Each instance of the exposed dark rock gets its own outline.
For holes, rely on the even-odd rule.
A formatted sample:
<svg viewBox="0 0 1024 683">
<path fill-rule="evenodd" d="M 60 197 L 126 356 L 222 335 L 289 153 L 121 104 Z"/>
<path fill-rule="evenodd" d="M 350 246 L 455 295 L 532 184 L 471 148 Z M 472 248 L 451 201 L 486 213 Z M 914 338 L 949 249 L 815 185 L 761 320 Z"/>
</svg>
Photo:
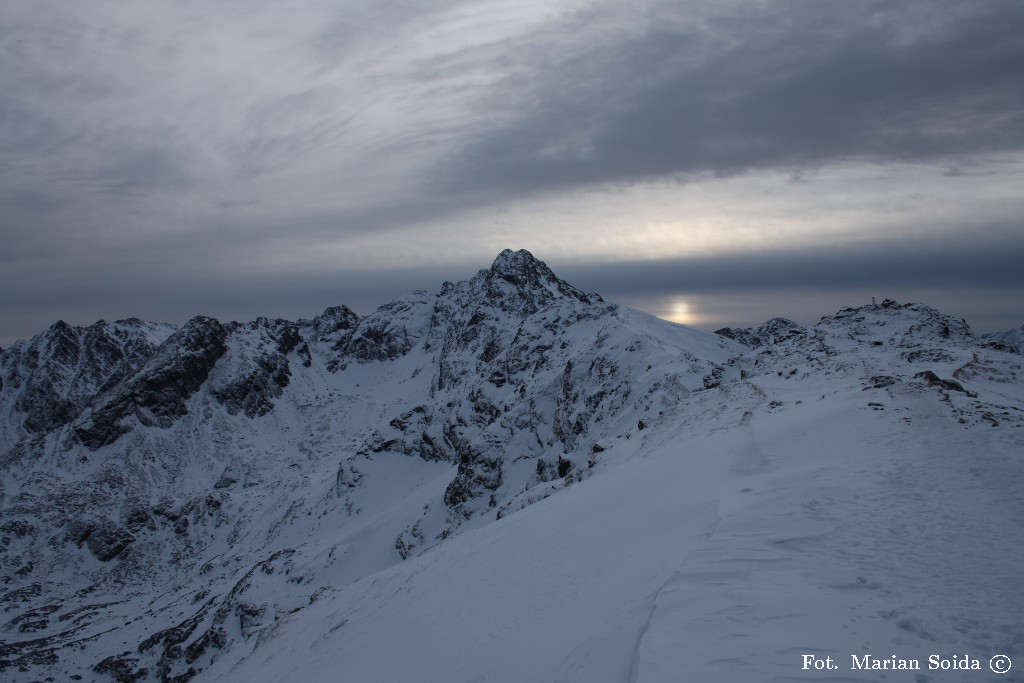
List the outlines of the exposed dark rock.
<svg viewBox="0 0 1024 683">
<path fill-rule="evenodd" d="M 564 458 L 560 456 L 558 460 L 557 468 L 558 476 L 563 478 L 567 476 L 571 471 L 573 467 L 573 464 L 571 460 Z"/>
<path fill-rule="evenodd" d="M 516 314 L 526 313 L 531 314 L 550 304 L 557 295 L 586 304 L 602 303 L 601 299 L 598 295 L 584 293 L 560 279 L 541 261 L 537 259 L 527 250 L 514 251 L 507 249 L 501 252 L 492 264 L 490 271 L 480 271 L 478 277 L 482 278 L 490 300 L 495 303 L 500 302 L 502 310 L 508 310 L 509 305 Z M 500 280 L 509 283 L 516 288 L 517 297 L 507 297 L 508 292 L 500 290 L 499 285 Z"/>
<path fill-rule="evenodd" d="M 0 596 L 0 604 L 13 603 L 20 603 L 28 601 L 35 597 L 39 596 L 42 592 L 43 588 L 42 584 L 37 582 L 17 589 L 12 590 Z"/>
<path fill-rule="evenodd" d="M 333 372 L 345 367 L 349 360 L 360 363 L 379 362 L 394 360 L 408 353 L 418 341 L 422 333 L 411 321 L 409 316 L 414 316 L 429 297 L 424 293 L 393 300 L 377 309 L 374 313 L 361 319 L 351 333 L 340 338 L 333 347 L 336 355 L 328 367 Z"/>
<path fill-rule="evenodd" d="M 243 637 L 248 637 L 256 628 L 260 624 L 260 620 L 266 611 L 265 607 L 255 605 L 243 602 L 239 602 L 235 608 L 235 613 L 239 620 L 240 629 Z"/>
<path fill-rule="evenodd" d="M 290 382 L 291 372 L 287 356 L 302 342 L 297 325 L 286 321 L 261 318 L 241 329 L 247 340 L 246 346 L 227 352 L 239 357 L 234 359 L 232 375 L 211 387 L 211 395 L 232 414 L 243 413 L 252 419 L 272 411 L 274 399 L 278 398 Z"/>
<path fill-rule="evenodd" d="M 112 522 L 107 521 L 94 529 L 86 541 L 86 545 L 95 557 L 102 562 L 107 562 L 117 557 L 130 545 L 135 541 L 135 537 L 127 530 Z"/>
<path fill-rule="evenodd" d="M 310 339 L 314 341 L 323 341 L 332 340 L 337 341 L 338 335 L 347 336 L 342 333 L 350 332 L 358 325 L 359 316 L 345 305 L 326 308 L 325 312 L 311 321 L 299 321 L 299 326 L 311 328 L 312 332 Z"/>
<path fill-rule="evenodd" d="M 487 492 L 492 491 L 500 487 L 503 480 L 502 468 L 503 462 L 499 457 L 488 457 L 477 451 L 469 444 L 458 439 L 456 446 L 459 457 L 456 477 L 448 485 L 444 494 L 444 503 L 451 509 L 461 509 L 464 503 Z"/>
<path fill-rule="evenodd" d="M 966 391 L 962 385 L 954 380 L 946 380 L 939 377 L 932 371 L 924 371 L 916 374 L 915 378 L 923 379 L 931 386 L 936 386 L 943 389 L 965 393 L 970 396 L 975 395 L 971 392 Z"/>
<path fill-rule="evenodd" d="M 36 529 L 34 525 L 26 521 L 18 519 L 13 519 L 0 524 L 0 534 L 3 534 L 3 538 L 8 539 L 11 537 L 22 538 L 36 533 Z"/>
<path fill-rule="evenodd" d="M 953 356 L 945 350 L 932 348 L 924 348 L 922 349 L 917 349 L 903 353 L 903 357 L 909 362 L 914 363 L 920 362 L 937 363 L 948 363 L 954 360 Z"/>
<path fill-rule="evenodd" d="M 147 668 L 136 668 L 139 662 L 138 658 L 133 658 L 127 652 L 120 655 L 110 656 L 104 659 L 93 667 L 93 671 L 110 676 L 118 683 L 135 683 L 146 678 L 148 674 Z"/>
<path fill-rule="evenodd" d="M 59 661 L 55 651 L 58 645 L 51 636 L 26 641 L 8 642 L 0 641 L 0 674 L 9 669 L 28 671 L 30 666 L 40 666 L 53 665 Z"/>
<path fill-rule="evenodd" d="M 130 532 L 138 532 L 145 528 L 155 529 L 156 525 L 147 508 L 141 501 L 136 501 L 128 506 L 124 518 L 124 524 Z"/>
<path fill-rule="evenodd" d="M 226 630 L 221 626 L 214 626 L 209 629 L 193 642 L 185 648 L 185 660 L 187 664 L 192 664 L 210 649 L 223 649 L 228 642 L 228 636 Z"/>
<path fill-rule="evenodd" d="M 135 538 L 129 531 L 118 524 L 108 519 L 82 518 L 73 518 L 69 523 L 67 529 L 67 539 L 79 546 L 85 545 L 96 558 L 102 562 L 107 562 L 115 558 L 134 542 Z"/>
<path fill-rule="evenodd" d="M 237 483 L 239 479 L 238 474 L 235 470 L 228 468 L 221 475 L 214 484 L 214 489 L 220 489 L 227 488 Z"/>
<path fill-rule="evenodd" d="M 219 358 L 225 353 L 228 330 L 213 318 L 197 317 L 188 322 L 184 328 L 167 339 L 136 375 L 115 390 L 95 407 L 87 418 L 76 425 L 75 432 L 83 444 L 92 450 L 111 443 L 133 428 L 127 418 L 135 417 L 142 425 L 168 427 L 188 412 L 187 401 L 203 384 Z"/>
<path fill-rule="evenodd" d="M 172 628 L 164 629 L 152 634 L 140 643 L 137 649 L 138 653 L 144 653 L 158 646 L 163 646 L 165 655 L 169 654 L 170 648 L 185 642 L 194 631 L 212 606 L 213 598 L 193 615 Z"/>
<path fill-rule="evenodd" d="M 57 428 L 75 418 L 90 402 L 131 375 L 152 355 L 156 348 L 153 339 L 160 339 L 170 333 L 169 327 L 149 324 L 133 319 L 114 323 L 98 322 L 87 328 L 73 327 L 61 321 L 26 343 L 21 343 L 4 354 L 0 368 L 0 387 L 4 379 L 14 389 L 20 389 L 14 404 L 15 411 L 24 415 L 21 425 L 29 433 L 43 433 Z"/>
<path fill-rule="evenodd" d="M 403 560 L 408 558 L 416 547 L 423 546 L 425 542 L 425 538 L 420 525 L 419 520 L 409 528 L 405 530 L 396 538 L 395 547 L 399 553 Z"/>
<path fill-rule="evenodd" d="M 757 328 L 722 328 L 715 330 L 715 334 L 731 339 L 752 349 L 756 349 L 768 345 L 778 343 L 786 339 L 805 333 L 806 329 L 793 321 L 785 318 L 777 317 L 769 320 Z"/>
<path fill-rule="evenodd" d="M 704 389 L 713 389 L 721 385 L 722 377 L 724 373 L 724 369 L 722 366 L 716 364 L 712 368 L 711 372 L 703 378 Z"/>
<path fill-rule="evenodd" d="M 344 348 L 344 353 L 362 362 L 393 360 L 407 353 L 412 347 L 412 340 L 407 329 L 402 326 L 397 326 L 381 321 L 370 321 L 360 326 Z"/>
<path fill-rule="evenodd" d="M 1020 354 L 1024 353 L 1024 324 L 1019 328 L 1001 333 L 991 333 L 980 336 L 994 349 L 1011 353 Z"/>
<path fill-rule="evenodd" d="M 17 627 L 19 632 L 24 633 L 30 633 L 48 628 L 50 620 L 49 616 L 60 609 L 61 605 L 52 603 L 36 609 L 29 610 L 11 619 L 9 624 Z"/>
</svg>

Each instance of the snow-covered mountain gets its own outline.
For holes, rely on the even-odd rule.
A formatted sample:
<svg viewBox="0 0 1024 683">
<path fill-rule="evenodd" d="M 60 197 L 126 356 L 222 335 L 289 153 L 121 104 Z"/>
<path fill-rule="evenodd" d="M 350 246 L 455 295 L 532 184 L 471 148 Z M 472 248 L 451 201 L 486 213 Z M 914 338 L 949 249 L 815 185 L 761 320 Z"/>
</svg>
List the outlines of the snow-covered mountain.
<svg viewBox="0 0 1024 683">
<path fill-rule="evenodd" d="M 997 348 L 1019 354 L 1024 353 L 1024 324 L 1020 327 L 1003 333 L 993 333 L 982 335 L 982 338 L 990 342 Z"/>
<path fill-rule="evenodd" d="M 526 251 L 505 252 L 472 279 L 393 300 L 365 318 L 340 305 L 311 320 L 232 323 L 197 317 L 179 329 L 132 320 L 75 328 L 61 323 L 0 353 L 0 581 L 0 669 L 4 680 L 167 681 L 526 681 L 811 680 L 801 655 L 835 656 L 846 680 L 877 680 L 877 673 L 850 671 L 850 655 L 901 656 L 984 656 L 985 672 L 958 671 L 955 680 L 987 680 L 990 656 L 1024 654 L 1019 568 L 1024 546 L 1024 389 L 1020 358 L 1003 341 L 977 338 L 965 323 L 918 304 L 846 308 L 807 329 L 777 318 L 756 329 L 706 333 L 615 306 L 564 282 Z"/>
</svg>

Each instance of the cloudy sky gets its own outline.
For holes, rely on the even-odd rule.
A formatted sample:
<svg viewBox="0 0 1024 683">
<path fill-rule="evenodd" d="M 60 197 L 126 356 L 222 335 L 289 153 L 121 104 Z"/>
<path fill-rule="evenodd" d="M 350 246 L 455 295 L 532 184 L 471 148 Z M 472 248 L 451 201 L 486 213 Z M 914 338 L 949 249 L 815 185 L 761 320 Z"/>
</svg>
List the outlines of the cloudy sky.
<svg viewBox="0 0 1024 683">
<path fill-rule="evenodd" d="M 0 5 L 0 347 L 38 332 L 59 318 L 75 324 L 133 316 L 179 323 L 198 313 L 242 321 L 261 315 L 307 318 L 338 302 L 365 314 L 390 297 L 472 275 L 505 247 L 529 249 L 569 282 L 613 300 L 699 327 L 757 323 L 780 314 L 806 323 L 874 296 L 923 301 L 968 320 L 979 331 L 1006 330 L 1024 323 L 1024 5 L 1020 0 L 633 0 L 503 0 L 151 0 L 34 0 Z"/>
</svg>

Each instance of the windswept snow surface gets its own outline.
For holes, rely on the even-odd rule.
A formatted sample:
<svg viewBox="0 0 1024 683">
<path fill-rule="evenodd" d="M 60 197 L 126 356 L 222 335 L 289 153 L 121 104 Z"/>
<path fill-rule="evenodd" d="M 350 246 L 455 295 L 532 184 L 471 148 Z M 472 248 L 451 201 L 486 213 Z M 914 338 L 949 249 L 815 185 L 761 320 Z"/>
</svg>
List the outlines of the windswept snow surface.
<svg viewBox="0 0 1024 683">
<path fill-rule="evenodd" d="M 505 252 L 470 280 L 395 299 L 364 319 L 339 306 L 310 321 L 258 320 L 244 325 L 197 317 L 179 330 L 133 321 L 80 329 L 61 324 L 0 354 L 0 446 L 0 677 L 5 681 L 441 682 L 894 681 L 1019 681 L 1024 667 L 1024 379 L 1021 356 L 1002 341 L 977 338 L 966 324 L 920 304 L 847 307 L 806 329 L 782 319 L 720 337 L 617 307 L 560 280 L 526 252 Z M 917 672 L 850 668 L 865 658 L 920 663 Z M 1007 655 L 1017 666 L 1000 676 L 988 668 L 993 656 Z M 977 662 L 979 669 L 927 669 L 932 655 L 949 666 Z"/>
<path fill-rule="evenodd" d="M 877 680 L 1018 680 L 1019 672 L 998 676 L 988 669 L 993 655 L 1024 656 L 1021 565 L 1024 531 L 1020 381 L 980 381 L 977 399 L 937 389 L 908 373 L 893 377 L 909 352 L 935 360 L 926 335 L 909 338 L 903 325 L 893 348 L 877 319 L 866 331 L 839 324 L 840 335 L 823 334 L 747 359 L 751 376 L 685 397 L 673 408 L 674 422 L 614 439 L 605 455 L 616 465 L 560 494 L 484 528 L 466 533 L 414 560 L 321 595 L 311 607 L 283 619 L 251 657 L 219 659 L 210 672 L 217 680 L 560 681 L 599 682 Z M 920 661 L 920 673 L 850 670 L 852 655 Z M 932 653 L 948 660 L 962 654 L 982 661 L 982 671 L 926 671 Z M 839 672 L 803 671 L 803 656 L 833 657 Z M 950 372 L 985 359 L 948 352 Z M 999 408 L 1006 425 L 978 418 Z"/>
<path fill-rule="evenodd" d="M 961 424 L 949 416 L 954 409 L 940 392 L 911 381 L 905 386 L 865 390 L 857 371 L 782 379 L 772 372 L 680 401 L 674 425 L 616 440 L 607 454 L 619 464 L 560 494 L 479 530 L 467 532 L 415 559 L 343 587 L 326 589 L 312 606 L 281 619 L 253 654 L 233 652 L 210 668 L 211 681 L 585 681 L 589 682 L 750 681 L 1015 681 L 1020 672 L 997 676 L 987 666 L 992 655 L 1024 656 L 1022 553 L 1024 542 L 1020 416 L 1007 430 Z M 983 671 L 850 672 L 850 656 L 916 658 L 926 670 L 928 655 L 967 655 L 982 660 Z M 839 672 L 801 670 L 804 654 L 834 657 Z M 886 359 L 849 348 L 843 360 L 868 366 Z"/>
</svg>

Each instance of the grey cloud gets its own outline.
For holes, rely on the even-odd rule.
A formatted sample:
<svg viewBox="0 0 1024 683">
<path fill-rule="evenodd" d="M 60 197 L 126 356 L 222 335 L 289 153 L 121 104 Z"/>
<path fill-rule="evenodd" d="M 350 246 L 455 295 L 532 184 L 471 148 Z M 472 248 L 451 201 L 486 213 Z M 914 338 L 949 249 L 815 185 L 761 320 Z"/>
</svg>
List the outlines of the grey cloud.
<svg viewBox="0 0 1024 683">
<path fill-rule="evenodd" d="M 188 159 L 167 148 L 149 146 L 144 148 L 112 150 L 113 159 L 103 162 L 92 169 L 82 169 L 82 179 L 95 184 L 103 193 L 131 195 L 154 190 L 165 192 L 172 192 L 193 185 L 194 178 L 189 169 Z"/>
<path fill-rule="evenodd" d="M 346 6 L 319 31 L 305 42 L 305 46 L 316 60 L 321 71 L 330 71 L 350 64 L 353 59 L 359 61 L 362 49 L 368 46 L 378 47 L 383 46 L 387 51 L 403 49 L 397 38 L 432 16 L 456 10 L 460 5 L 472 4 L 464 1 L 456 2 L 449 0 L 444 2 L 417 0 L 393 0 L 389 2 L 378 2 Z"/>
<path fill-rule="evenodd" d="M 246 258 L 285 239 L 311 250 L 358 232 L 379 235 L 378 255 L 389 251 L 389 229 L 421 225 L 483 206 L 589 184 L 630 183 L 663 176 L 728 175 L 771 167 L 794 172 L 846 160 L 936 160 L 952 174 L 984 173 L 971 158 L 990 152 L 1024 149 L 1024 5 L 1017 0 L 905 0 L 702 2 L 644 0 L 634 4 L 597 0 L 576 14 L 489 42 L 459 33 L 463 11 L 470 27 L 488 20 L 472 4 L 402 2 L 343 7 L 312 3 L 308 9 L 329 18 L 315 37 L 301 21 L 286 40 L 309 39 L 297 47 L 269 30 L 288 10 L 238 1 L 229 7 L 163 5 L 157 21 L 141 10 L 84 4 L 9 4 L 0 8 L 0 311 L 4 334 L 30 334 L 74 309 L 82 317 L 184 318 L 204 310 L 222 317 L 311 315 L 336 302 L 368 309 L 392 294 L 470 275 L 481 263 L 420 272 L 269 277 Z M 578 285 L 606 293 L 673 293 L 687 288 L 723 292 L 771 284 L 813 288 L 824 281 L 961 283 L 964 287 L 1019 285 L 1011 255 L 1023 253 L 1019 241 L 999 245 L 903 243 L 849 249 L 725 256 L 666 263 L 554 268 Z M 231 53 L 207 82 L 195 50 L 220 47 L 215 14 L 258 19 L 224 35 Z M 264 80 L 231 61 L 239 55 L 264 55 L 266 38 L 286 65 Z M 427 42 L 443 18 L 455 44 L 408 57 L 406 40 Z M 107 26 L 103 12 L 136 12 L 125 27 Z M 382 110 L 394 120 L 378 128 L 361 113 Z M 234 67 L 242 70 L 237 103 L 217 88 L 236 85 Z M 454 244 L 453 235 L 437 228 L 439 250 Z M 30 315 L 46 323 L 24 329 Z"/>
<path fill-rule="evenodd" d="M 0 180 L 0 190 L 51 194 L 53 201 L 63 201 L 96 192 L 110 194 L 134 194 L 147 189 L 178 190 L 191 182 L 192 150 L 178 143 L 173 127 L 147 125 L 128 116 L 100 116 L 89 111 L 92 105 L 109 97 L 117 89 L 107 84 L 114 80 L 86 73 L 51 76 L 41 64 L 22 74 L 17 67 L 0 68 L 0 160 L 8 174 Z"/>
<path fill-rule="evenodd" d="M 279 172 L 313 153 L 321 154 L 330 149 L 337 149 L 346 142 L 355 113 L 337 110 L 339 95 L 334 88 L 327 86 L 317 86 L 302 89 L 259 101 L 249 106 L 243 126 L 222 145 L 221 149 L 240 178 L 251 179 L 270 171 Z"/>
<path fill-rule="evenodd" d="M 999 0 L 963 8 L 952 2 L 904 3 L 851 2 L 847 3 L 781 2 L 746 6 L 745 13 L 714 18 L 699 28 L 675 29 L 671 21 L 642 32 L 625 32 L 603 44 L 575 46 L 556 63 L 538 66 L 532 89 L 509 94 L 536 100 L 523 108 L 524 115 L 500 129 L 481 129 L 478 140 L 451 161 L 448 189 L 474 191 L 499 188 L 520 193 L 593 182 L 634 181 L 665 174 L 710 173 L 725 175 L 756 168 L 814 165 L 845 159 L 912 160 L 1024 148 L 1024 70 L 1024 4 Z M 908 30 L 925 10 L 946 20 L 932 20 L 915 33 Z"/>
<path fill-rule="evenodd" d="M 0 156 L 8 165 L 23 162 L 22 155 L 29 151 L 38 156 L 46 156 L 62 149 L 74 139 L 74 133 L 65 130 L 56 120 L 40 112 L 36 112 L 16 101 L 8 94 L 5 99 L 0 99 Z"/>
<path fill-rule="evenodd" d="M 36 213 L 50 212 L 68 205 L 68 199 L 39 190 L 38 189 L 7 189 L 0 191 L 0 215 L 5 223 L 23 212 Z"/>
</svg>

